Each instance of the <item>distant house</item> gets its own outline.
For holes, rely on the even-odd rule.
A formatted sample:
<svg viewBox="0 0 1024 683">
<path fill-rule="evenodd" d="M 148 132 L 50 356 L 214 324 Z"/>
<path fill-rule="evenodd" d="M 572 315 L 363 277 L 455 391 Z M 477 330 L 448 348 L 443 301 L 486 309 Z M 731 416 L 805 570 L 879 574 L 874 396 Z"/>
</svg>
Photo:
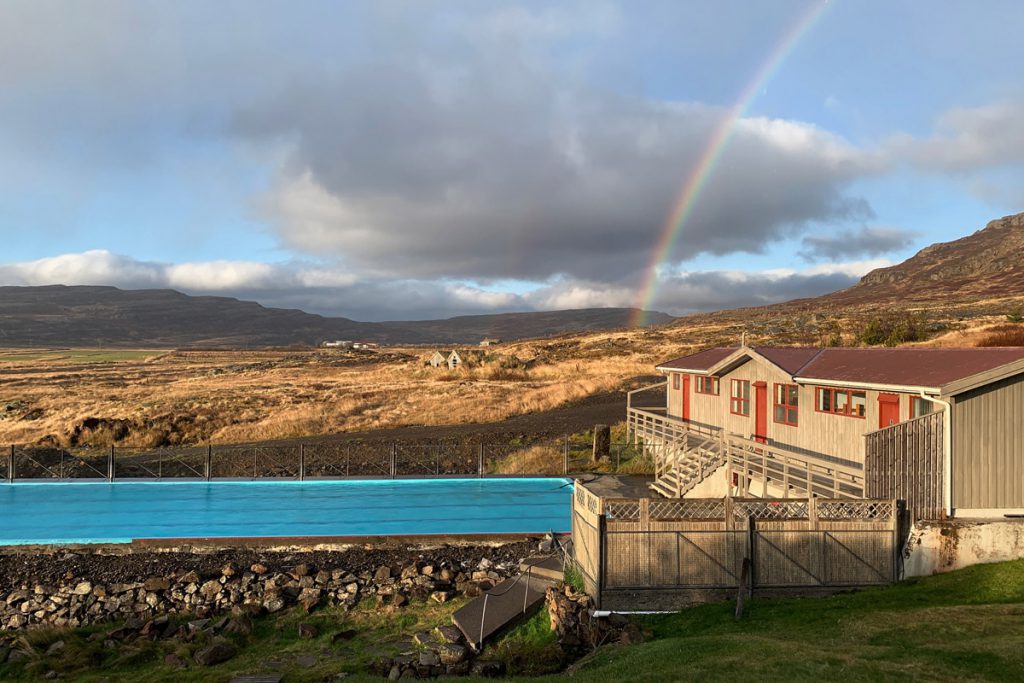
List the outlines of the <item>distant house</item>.
<svg viewBox="0 0 1024 683">
<path fill-rule="evenodd" d="M 479 342 L 479 346 L 483 347 L 487 347 L 499 344 L 501 343 L 501 339 L 495 338 L 485 338 Z"/>
<path fill-rule="evenodd" d="M 353 348 L 353 341 L 333 340 L 335 341 L 324 341 L 321 346 L 325 348 Z"/>
<path fill-rule="evenodd" d="M 453 370 L 463 365 L 463 360 L 461 356 L 458 351 L 453 350 L 450 354 L 447 359 L 447 364 L 449 369 Z"/>
<path fill-rule="evenodd" d="M 444 354 L 439 351 L 435 351 L 432 356 L 428 360 L 428 364 L 432 367 L 436 368 L 441 367 L 447 365 L 448 361 L 448 356 Z"/>
<path fill-rule="evenodd" d="M 364 341 L 352 342 L 351 348 L 358 350 L 370 350 L 378 348 L 379 344 L 375 342 Z"/>
<path fill-rule="evenodd" d="M 653 487 L 666 497 L 720 495 L 710 487 L 729 486 L 728 496 L 904 498 L 917 517 L 989 517 L 1024 513 L 1024 348 L 788 348 L 743 346 L 711 349 L 659 364 L 667 382 L 649 387 L 662 395 L 658 407 L 638 406 L 633 399 L 641 390 L 631 392 L 627 411 L 630 432 L 654 452 L 660 477 Z"/>
</svg>

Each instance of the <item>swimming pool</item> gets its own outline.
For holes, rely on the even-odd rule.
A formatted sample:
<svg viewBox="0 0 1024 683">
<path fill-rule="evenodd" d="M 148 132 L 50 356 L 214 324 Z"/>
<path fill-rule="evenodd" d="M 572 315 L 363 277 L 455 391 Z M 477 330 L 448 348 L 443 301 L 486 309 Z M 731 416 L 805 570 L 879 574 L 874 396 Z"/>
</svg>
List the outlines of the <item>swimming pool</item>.
<svg viewBox="0 0 1024 683">
<path fill-rule="evenodd" d="M 570 531 L 571 480 L 561 478 L 506 478 L 492 479 L 376 480 L 345 481 L 117 482 L 14 483 L 0 486 L 0 545 L 47 544 L 125 543 L 138 539 L 173 539 L 443 535 L 561 533 Z"/>
</svg>

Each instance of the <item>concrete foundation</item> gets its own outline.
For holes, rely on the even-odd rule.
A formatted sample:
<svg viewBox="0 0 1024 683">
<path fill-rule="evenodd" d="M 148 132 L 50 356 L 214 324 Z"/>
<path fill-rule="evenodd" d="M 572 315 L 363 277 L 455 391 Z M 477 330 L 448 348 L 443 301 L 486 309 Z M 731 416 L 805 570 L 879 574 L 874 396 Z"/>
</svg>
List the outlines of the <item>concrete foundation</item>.
<svg viewBox="0 0 1024 683">
<path fill-rule="evenodd" d="M 954 570 L 976 564 L 1005 561 L 1024 558 L 1024 520 L 993 519 L 989 520 L 973 520 L 927 521 L 917 522 L 911 530 L 904 553 L 904 577 L 925 576 Z"/>
</svg>

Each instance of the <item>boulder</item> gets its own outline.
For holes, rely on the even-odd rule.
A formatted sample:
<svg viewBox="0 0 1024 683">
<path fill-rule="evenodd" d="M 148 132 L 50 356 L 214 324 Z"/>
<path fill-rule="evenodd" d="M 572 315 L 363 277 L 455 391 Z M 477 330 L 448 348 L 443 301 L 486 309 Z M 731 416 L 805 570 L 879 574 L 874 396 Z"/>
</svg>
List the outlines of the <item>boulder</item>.
<svg viewBox="0 0 1024 683">
<path fill-rule="evenodd" d="M 218 642 L 196 651 L 194 655 L 194 659 L 196 663 L 202 666 L 213 666 L 224 662 L 235 656 L 236 652 L 235 648 L 231 644 L 224 642 Z"/>
</svg>

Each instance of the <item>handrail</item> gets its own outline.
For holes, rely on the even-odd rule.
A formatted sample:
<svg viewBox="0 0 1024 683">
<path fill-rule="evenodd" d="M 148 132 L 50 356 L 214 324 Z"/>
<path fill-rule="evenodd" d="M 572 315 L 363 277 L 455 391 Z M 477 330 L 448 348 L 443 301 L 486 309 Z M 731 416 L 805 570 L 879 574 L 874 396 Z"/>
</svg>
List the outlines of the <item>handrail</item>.
<svg viewBox="0 0 1024 683">
<path fill-rule="evenodd" d="M 513 581 L 513 582 L 500 593 L 492 593 L 490 590 L 484 593 L 483 607 L 481 613 L 479 636 L 476 645 L 476 650 L 479 652 L 483 645 L 485 622 L 489 598 L 492 594 L 496 597 L 500 597 L 510 592 L 518 583 L 525 573 L 520 573 Z M 526 614 L 529 593 L 530 581 L 532 575 L 533 565 L 528 565 L 525 575 L 527 576 L 527 583 L 524 590 L 524 600 L 522 614 Z"/>
</svg>

